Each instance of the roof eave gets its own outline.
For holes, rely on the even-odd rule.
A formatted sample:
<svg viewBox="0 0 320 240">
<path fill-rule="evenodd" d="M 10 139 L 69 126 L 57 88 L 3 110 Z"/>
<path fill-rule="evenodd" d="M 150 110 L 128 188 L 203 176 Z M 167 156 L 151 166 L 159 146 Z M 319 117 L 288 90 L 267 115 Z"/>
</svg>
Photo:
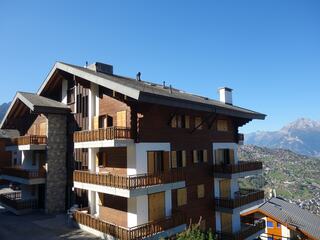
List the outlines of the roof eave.
<svg viewBox="0 0 320 240">
<path fill-rule="evenodd" d="M 200 111 L 213 112 L 219 114 L 229 115 L 230 116 L 243 118 L 250 119 L 261 119 L 261 120 L 265 119 L 266 115 L 258 113 L 246 113 L 234 110 L 228 109 L 218 106 L 209 105 L 209 104 L 196 103 L 192 101 L 182 100 L 165 96 L 162 96 L 144 92 L 141 92 L 138 100 L 144 102 L 174 107 L 185 108 Z"/>
</svg>

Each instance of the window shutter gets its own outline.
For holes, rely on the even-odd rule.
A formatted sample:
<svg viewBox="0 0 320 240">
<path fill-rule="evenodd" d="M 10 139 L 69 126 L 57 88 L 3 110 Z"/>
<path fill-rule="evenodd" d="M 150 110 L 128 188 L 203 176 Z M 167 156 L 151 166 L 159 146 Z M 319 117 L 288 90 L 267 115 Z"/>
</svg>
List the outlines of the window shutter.
<svg viewBox="0 0 320 240">
<path fill-rule="evenodd" d="M 120 127 L 126 127 L 126 111 L 121 111 L 117 112 L 117 126 Z"/>
<path fill-rule="evenodd" d="M 172 128 L 176 128 L 177 126 L 177 116 L 175 116 L 177 115 L 173 116 L 171 122 L 171 126 Z"/>
<path fill-rule="evenodd" d="M 198 162 L 197 154 L 197 150 L 193 150 L 193 162 L 196 163 Z"/>
<path fill-rule="evenodd" d="M 190 128 L 190 116 L 189 115 L 185 115 L 185 128 Z"/>
<path fill-rule="evenodd" d="M 187 164 L 186 159 L 186 150 L 183 150 L 182 153 L 182 167 L 186 167 Z"/>
<path fill-rule="evenodd" d="M 177 192 L 177 204 L 178 206 L 182 206 L 187 204 L 187 188 L 180 188 L 182 189 L 178 189 Z"/>
<path fill-rule="evenodd" d="M 174 168 L 177 168 L 177 156 L 176 151 L 171 151 L 171 162 L 172 166 L 170 167 Z"/>
<path fill-rule="evenodd" d="M 197 185 L 197 192 L 198 198 L 204 198 L 205 192 L 204 184 L 200 184 L 202 185 Z"/>
<path fill-rule="evenodd" d="M 230 163 L 233 164 L 235 163 L 234 154 L 234 149 L 229 149 L 229 155 Z"/>
<path fill-rule="evenodd" d="M 204 150 L 203 151 L 203 160 L 204 162 L 208 162 L 208 154 L 206 149 Z"/>
<path fill-rule="evenodd" d="M 217 123 L 217 130 L 220 131 L 228 131 L 228 121 L 226 120 L 218 120 Z"/>
</svg>

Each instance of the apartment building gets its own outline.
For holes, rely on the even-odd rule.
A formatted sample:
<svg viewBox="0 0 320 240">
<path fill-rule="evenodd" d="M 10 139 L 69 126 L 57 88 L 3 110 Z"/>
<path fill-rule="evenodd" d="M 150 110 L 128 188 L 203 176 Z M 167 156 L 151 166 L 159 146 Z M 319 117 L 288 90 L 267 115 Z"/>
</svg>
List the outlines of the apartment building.
<svg viewBox="0 0 320 240">
<path fill-rule="evenodd" d="M 219 101 L 187 93 L 164 83 L 156 84 L 142 80 L 140 72 L 135 79 L 119 76 L 113 73 L 113 66 L 101 63 L 97 63 L 84 67 L 58 62 L 54 66 L 36 94 L 18 92 L 1 124 L 1 129 L 17 129 L 21 134 L 6 148 L 13 153 L 12 168 L 1 176 L 21 184 L 21 196 L 1 196 L 1 201 L 12 209 L 17 208 L 17 202 L 35 200 L 37 204 L 31 206 L 50 212 L 62 212 L 76 205 L 77 209 L 74 213 L 74 219 L 81 228 L 105 238 L 132 239 L 169 237 L 184 230 L 190 222 L 200 222 L 203 229 L 213 229 L 221 239 L 253 239 L 264 231 L 264 221 L 241 222 L 240 213 L 261 203 L 264 197 L 263 191 L 256 189 L 240 189 L 238 179 L 262 173 L 262 162 L 239 162 L 237 155 L 237 148 L 243 141 L 243 135 L 238 132 L 239 128 L 254 119 L 264 119 L 266 115 L 233 105 L 231 88 L 219 88 Z M 20 204 L 19 208 L 29 205 Z"/>
</svg>

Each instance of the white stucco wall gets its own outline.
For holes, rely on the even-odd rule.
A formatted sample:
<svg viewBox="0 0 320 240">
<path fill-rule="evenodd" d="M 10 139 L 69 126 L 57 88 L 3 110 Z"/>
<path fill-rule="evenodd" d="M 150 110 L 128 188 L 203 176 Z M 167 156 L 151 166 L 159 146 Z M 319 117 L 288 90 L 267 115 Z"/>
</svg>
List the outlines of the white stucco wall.
<svg viewBox="0 0 320 240">
<path fill-rule="evenodd" d="M 142 174 L 147 173 L 147 152 L 150 151 L 170 151 L 171 147 L 170 148 L 170 143 L 137 143 L 135 144 L 129 145 L 127 148 L 127 163 L 128 167 L 127 172 L 128 175 Z"/>
<path fill-rule="evenodd" d="M 281 226 L 281 230 L 282 236 L 283 238 L 281 239 L 286 240 L 289 238 L 290 238 L 290 231 L 286 226 L 282 225 Z"/>
</svg>

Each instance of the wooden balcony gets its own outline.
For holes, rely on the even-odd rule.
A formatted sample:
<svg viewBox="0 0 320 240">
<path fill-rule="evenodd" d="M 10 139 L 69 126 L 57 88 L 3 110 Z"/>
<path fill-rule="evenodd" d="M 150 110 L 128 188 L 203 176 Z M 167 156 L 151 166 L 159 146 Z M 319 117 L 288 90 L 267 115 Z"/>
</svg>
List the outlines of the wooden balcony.
<svg viewBox="0 0 320 240">
<path fill-rule="evenodd" d="M 103 128 L 91 130 L 78 131 L 74 133 L 74 142 L 81 142 L 100 141 L 106 140 L 123 139 L 131 139 L 131 130 L 130 128 L 120 127 L 109 127 L 107 128 Z"/>
<path fill-rule="evenodd" d="M 29 170 L 18 168 L 10 167 L 8 168 L 2 168 L 1 170 L 1 174 L 11 176 L 28 179 L 45 178 L 46 176 L 46 170 L 43 168 L 39 170 Z"/>
<path fill-rule="evenodd" d="M 218 174 L 232 174 L 244 172 L 259 170 L 262 170 L 263 167 L 262 162 L 254 161 L 239 161 L 238 164 L 215 164 L 213 167 L 213 171 L 215 175 Z"/>
<path fill-rule="evenodd" d="M 242 224 L 241 229 L 239 232 L 235 233 L 230 233 L 216 232 L 217 239 L 220 240 L 243 240 L 251 236 L 260 232 L 260 231 L 265 229 L 265 222 L 264 220 L 260 220 L 260 221 L 254 224 Z"/>
<path fill-rule="evenodd" d="M 0 196 L 0 203 L 4 204 L 5 206 L 10 207 L 16 210 L 37 209 L 35 208 L 38 208 L 38 202 L 36 199 L 22 200 L 21 197 L 21 192 L 12 192 L 14 193 L 10 193 L 2 194 Z"/>
<path fill-rule="evenodd" d="M 12 140 L 7 144 L 8 146 L 17 145 L 43 145 L 47 144 L 47 136 L 41 135 L 30 135 L 26 136 L 22 136 L 17 138 L 10 139 Z"/>
<path fill-rule="evenodd" d="M 79 182 L 100 185 L 113 187 L 117 188 L 128 189 L 135 189 L 149 186 L 177 182 L 185 180 L 185 174 L 181 169 L 173 170 L 157 174 L 144 174 L 125 176 L 117 175 L 102 173 L 95 173 L 87 171 L 81 171 L 77 170 L 73 172 L 73 179 L 75 182 Z"/>
<path fill-rule="evenodd" d="M 215 198 L 215 207 L 217 208 L 221 208 L 234 209 L 256 201 L 263 200 L 264 198 L 264 192 L 263 190 L 245 189 L 240 189 L 239 192 L 235 192 L 235 197 L 234 199 L 226 198 Z"/>
<path fill-rule="evenodd" d="M 183 214 L 175 214 L 171 217 L 166 218 L 130 228 L 121 227 L 94 217 L 87 213 L 79 211 L 76 211 L 73 216 L 75 221 L 79 224 L 84 225 L 91 228 L 101 232 L 112 236 L 118 239 L 125 240 L 136 240 L 141 239 L 152 236 L 165 230 L 179 226 L 186 223 L 186 220 Z"/>
<path fill-rule="evenodd" d="M 244 134 L 240 133 L 237 135 L 237 140 L 239 145 L 243 145 L 244 141 Z"/>
</svg>

